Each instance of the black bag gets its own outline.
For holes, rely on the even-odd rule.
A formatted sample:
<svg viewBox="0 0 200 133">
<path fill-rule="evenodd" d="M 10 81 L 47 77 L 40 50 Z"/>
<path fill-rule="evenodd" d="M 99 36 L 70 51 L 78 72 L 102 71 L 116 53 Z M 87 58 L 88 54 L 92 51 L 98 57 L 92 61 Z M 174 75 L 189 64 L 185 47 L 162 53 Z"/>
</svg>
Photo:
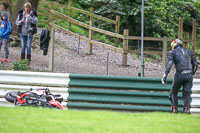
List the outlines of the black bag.
<svg viewBox="0 0 200 133">
<path fill-rule="evenodd" d="M 37 25 L 35 24 L 31 24 L 32 30 L 32 31 L 33 36 L 36 32 L 37 34 Z M 32 17 L 35 16 L 37 17 L 37 15 L 36 11 L 33 10 L 33 13 L 31 15 Z"/>
<path fill-rule="evenodd" d="M 43 29 L 41 33 L 40 40 L 40 49 L 43 50 L 43 55 L 47 55 L 48 51 L 50 36 L 50 31 L 46 29 Z"/>
</svg>

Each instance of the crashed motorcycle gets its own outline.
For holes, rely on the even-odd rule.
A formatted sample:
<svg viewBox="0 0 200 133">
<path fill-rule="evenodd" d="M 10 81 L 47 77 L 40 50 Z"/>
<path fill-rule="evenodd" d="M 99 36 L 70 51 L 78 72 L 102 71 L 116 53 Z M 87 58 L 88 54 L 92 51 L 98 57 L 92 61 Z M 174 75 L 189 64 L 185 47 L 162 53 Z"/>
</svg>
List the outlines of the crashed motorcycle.
<svg viewBox="0 0 200 133">
<path fill-rule="evenodd" d="M 63 106 L 61 104 L 63 100 L 63 97 L 60 95 L 56 95 L 52 94 L 48 88 L 41 88 L 39 89 L 35 89 L 37 90 L 30 89 L 30 91 L 23 92 L 19 91 L 8 92 L 5 96 L 5 99 L 9 102 L 13 103 L 17 106 L 29 106 L 44 107 L 55 108 L 64 110 Z"/>
</svg>

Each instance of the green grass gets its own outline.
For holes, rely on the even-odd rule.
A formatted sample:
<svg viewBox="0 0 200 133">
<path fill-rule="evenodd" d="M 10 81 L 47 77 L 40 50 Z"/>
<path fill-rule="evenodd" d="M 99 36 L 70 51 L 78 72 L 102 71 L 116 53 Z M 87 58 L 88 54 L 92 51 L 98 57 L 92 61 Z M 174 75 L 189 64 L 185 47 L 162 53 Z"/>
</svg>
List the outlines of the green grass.
<svg viewBox="0 0 200 133">
<path fill-rule="evenodd" d="M 126 113 L 122 112 L 100 111 L 85 111 L 69 110 L 61 111 L 63 110 L 50 109 L 27 107 L 0 107 L 0 132 L 3 133 L 200 133 L 200 116 L 195 116 L 183 114 L 175 114 L 155 112 L 153 113 Z"/>
</svg>

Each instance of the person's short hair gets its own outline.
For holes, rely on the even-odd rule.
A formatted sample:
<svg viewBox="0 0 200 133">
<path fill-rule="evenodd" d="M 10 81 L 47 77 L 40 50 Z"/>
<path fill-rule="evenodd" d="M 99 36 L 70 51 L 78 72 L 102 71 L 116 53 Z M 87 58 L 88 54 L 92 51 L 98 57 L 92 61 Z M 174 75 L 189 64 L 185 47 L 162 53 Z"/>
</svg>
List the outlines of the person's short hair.
<svg viewBox="0 0 200 133">
<path fill-rule="evenodd" d="M 26 2 L 24 5 L 24 9 L 26 7 L 30 7 L 31 10 L 32 7 L 30 2 Z"/>
<path fill-rule="evenodd" d="M 2 16 L 6 16 L 7 18 L 7 14 L 5 13 L 3 13 Z"/>
</svg>

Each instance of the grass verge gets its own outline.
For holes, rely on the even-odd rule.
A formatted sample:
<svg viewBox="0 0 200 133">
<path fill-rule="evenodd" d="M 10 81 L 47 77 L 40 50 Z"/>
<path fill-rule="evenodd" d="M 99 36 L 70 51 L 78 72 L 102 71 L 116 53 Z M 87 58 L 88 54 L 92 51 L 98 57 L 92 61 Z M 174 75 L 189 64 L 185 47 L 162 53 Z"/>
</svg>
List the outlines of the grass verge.
<svg viewBox="0 0 200 133">
<path fill-rule="evenodd" d="M 0 107 L 0 132 L 3 133 L 200 133 L 200 128 L 199 124 L 200 122 L 200 116 L 195 116 L 183 114 L 174 114 L 157 112 L 151 113 L 128 113 L 105 111 L 87 111 L 67 110 L 63 111 L 61 110 L 41 108 L 25 107 Z"/>
</svg>

